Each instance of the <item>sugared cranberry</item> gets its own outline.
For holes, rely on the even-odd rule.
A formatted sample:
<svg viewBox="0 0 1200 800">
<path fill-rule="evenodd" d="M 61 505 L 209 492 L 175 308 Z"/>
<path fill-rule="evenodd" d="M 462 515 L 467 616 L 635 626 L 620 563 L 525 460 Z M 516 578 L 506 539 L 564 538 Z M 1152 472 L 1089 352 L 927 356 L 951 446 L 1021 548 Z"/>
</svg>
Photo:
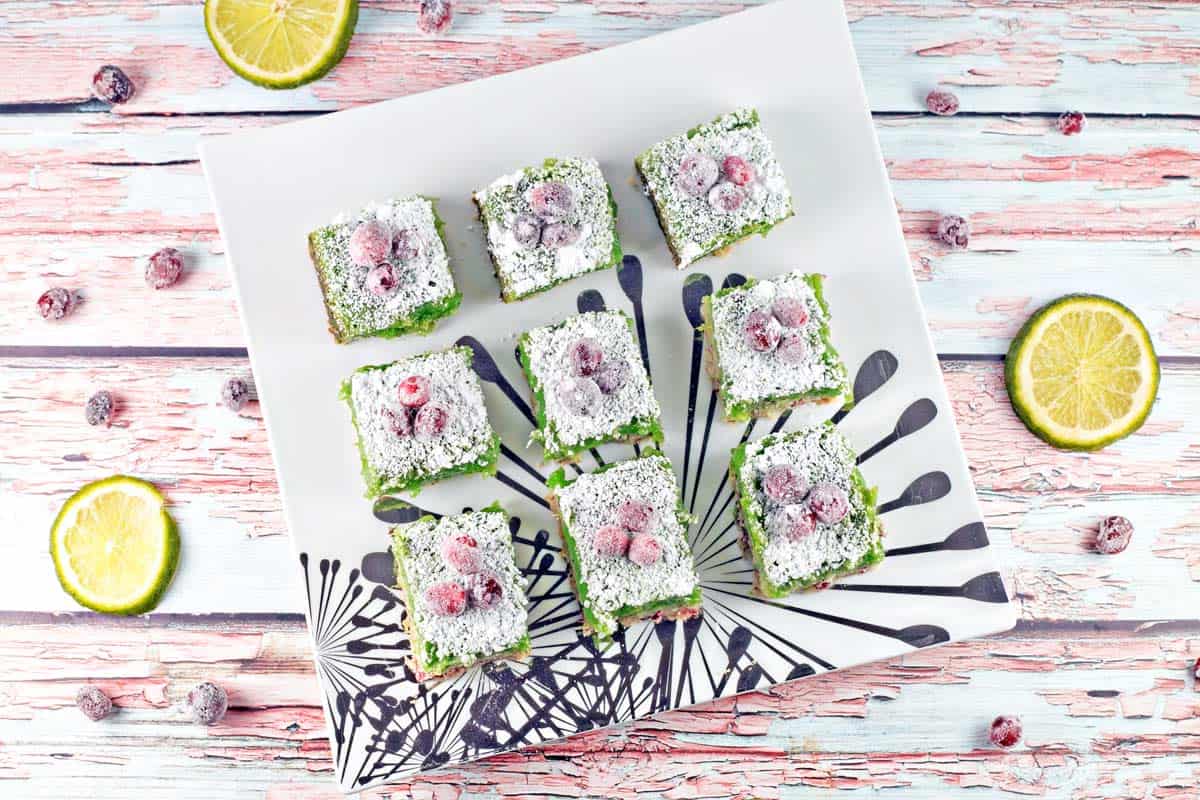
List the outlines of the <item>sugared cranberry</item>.
<svg viewBox="0 0 1200 800">
<path fill-rule="evenodd" d="M 424 405 L 417 411 L 414 422 L 414 430 L 418 436 L 429 438 L 441 435 L 447 426 L 450 416 L 449 410 L 445 405 L 435 402 L 431 402 Z"/>
<path fill-rule="evenodd" d="M 1019 743 L 1022 737 L 1023 729 L 1022 723 L 1018 717 L 1006 715 L 1002 715 L 995 718 L 991 724 L 989 731 L 989 739 L 994 745 L 1004 748 L 1010 748 Z"/>
<path fill-rule="evenodd" d="M 777 357 L 784 363 L 793 365 L 801 364 L 807 361 L 809 356 L 809 347 L 802 337 L 795 335 L 783 335 L 776 350 Z"/>
<path fill-rule="evenodd" d="M 572 374 L 576 376 L 591 376 L 600 366 L 603 361 L 604 355 L 600 345 L 595 339 L 588 337 L 583 337 L 572 343 L 569 348 L 569 355 Z"/>
<path fill-rule="evenodd" d="M 503 597 L 503 588 L 497 577 L 493 574 L 480 572 L 472 575 L 467 581 L 467 592 L 469 603 L 473 607 L 485 610 L 495 607 Z"/>
<path fill-rule="evenodd" d="M 770 499 L 781 504 L 793 504 L 802 502 L 808 491 L 808 484 L 803 474 L 791 464 L 775 464 L 768 468 L 763 477 L 762 485 L 764 494 Z"/>
<path fill-rule="evenodd" d="M 955 114 L 959 109 L 959 101 L 956 95 L 948 91 L 935 89 L 929 92 L 925 101 L 927 109 L 934 114 L 941 116 L 950 116 Z"/>
<path fill-rule="evenodd" d="M 768 530 L 774 535 L 785 537 L 793 541 L 798 541 L 812 534 L 816 528 L 816 519 L 812 511 L 803 505 L 786 505 L 775 509 L 769 514 L 767 521 Z"/>
<path fill-rule="evenodd" d="M 630 561 L 641 566 L 649 566 L 659 561 L 662 555 L 662 547 L 660 543 L 653 535 L 643 533 L 635 536 L 630 540 L 628 555 Z"/>
<path fill-rule="evenodd" d="M 1192 668 L 1194 678 L 1196 682 L 1193 688 L 1200 690 L 1200 658 L 1197 658 Z"/>
<path fill-rule="evenodd" d="M 467 604 L 467 597 L 465 589 L 458 583 L 453 581 L 446 581 L 429 586 L 424 593 L 424 598 L 430 610 L 435 614 L 442 616 L 456 616 L 462 614 Z"/>
<path fill-rule="evenodd" d="M 103 65 L 95 73 L 92 80 L 92 91 L 97 98 L 111 104 L 122 104 L 128 101 L 134 94 L 134 85 L 127 75 L 118 67 L 114 65 Z"/>
<path fill-rule="evenodd" d="M 360 223 L 355 229 L 351 235 L 348 246 L 349 254 L 353 263 L 359 266 L 372 267 L 386 260 L 391 253 L 392 243 L 392 237 L 388 228 L 377 220 L 372 219 Z"/>
<path fill-rule="evenodd" d="M 229 378 L 223 385 L 221 392 L 221 402 L 229 409 L 236 412 L 242 410 L 250 398 L 250 387 L 243 378 Z"/>
<path fill-rule="evenodd" d="M 144 276 L 146 284 L 156 290 L 170 287 L 178 281 L 182 273 L 184 265 L 182 252 L 174 248 L 167 247 L 159 250 L 150 256 L 145 267 Z"/>
<path fill-rule="evenodd" d="M 556 389 L 558 398 L 566 410 L 574 414 L 589 416 L 594 413 L 601 400 L 602 394 L 597 384 L 588 377 L 569 377 L 560 381 Z"/>
<path fill-rule="evenodd" d="M 774 349 L 779 343 L 781 335 L 781 325 L 768 311 L 757 309 L 748 314 L 744 324 L 744 334 L 747 344 L 754 350 L 760 352 L 768 352 Z"/>
<path fill-rule="evenodd" d="M 85 418 L 89 425 L 95 426 L 102 425 L 106 426 L 110 424 L 114 409 L 114 400 L 110 392 L 102 390 L 93 394 L 87 401 L 85 407 Z"/>
<path fill-rule="evenodd" d="M 436 35 L 444 33 L 451 27 L 453 16 L 451 0 L 421 0 L 418 11 L 417 26 L 420 31 L 428 35 Z"/>
<path fill-rule="evenodd" d="M 447 537 L 441 542 L 441 553 L 447 564 L 461 573 L 466 574 L 471 574 L 481 571 L 483 564 L 483 560 L 475 539 L 467 534 L 461 534 Z"/>
<path fill-rule="evenodd" d="M 753 165 L 737 155 L 729 155 L 723 161 L 721 167 L 721 173 L 730 182 L 738 186 L 744 186 L 754 180 L 755 172 Z"/>
<path fill-rule="evenodd" d="M 629 548 L 630 542 L 629 534 L 618 525 L 606 525 L 597 530 L 593 538 L 593 546 L 597 554 L 604 557 L 619 557 L 625 555 Z"/>
<path fill-rule="evenodd" d="M 634 500 L 628 500 L 619 505 L 616 511 L 616 519 L 618 524 L 627 531 L 638 533 L 644 532 L 650 527 L 654 514 L 653 507 L 647 503 Z"/>
<path fill-rule="evenodd" d="M 849 503 L 845 491 L 835 485 L 827 483 L 815 485 L 807 496 L 806 504 L 821 523 L 832 524 L 841 521 L 847 514 L 849 510 Z"/>
<path fill-rule="evenodd" d="M 205 681 L 192 688 L 187 695 L 187 707 L 196 723 L 207 725 L 212 725 L 220 721 L 224 716 L 228 708 L 228 696 L 225 690 L 217 684 Z"/>
<path fill-rule="evenodd" d="M 945 215 L 939 221 L 937 229 L 937 238 L 946 245 L 956 249 L 962 249 L 968 247 L 970 234 L 970 223 L 962 217 L 957 215 Z"/>
<path fill-rule="evenodd" d="M 1082 112 L 1074 111 L 1069 111 L 1062 114 L 1056 121 L 1056 126 L 1059 132 L 1064 135 L 1075 135 L 1081 133 L 1086 123 L 1086 118 Z"/>
<path fill-rule="evenodd" d="M 582 233 L 579 227 L 563 222 L 555 222 L 547 225 L 542 229 L 540 244 L 550 249 L 557 249 L 569 246 L 577 242 L 580 238 Z"/>
<path fill-rule="evenodd" d="M 412 435 L 413 429 L 412 419 L 408 409 L 403 408 L 398 411 L 394 411 L 390 409 L 384 409 L 384 417 L 389 431 L 396 436 L 401 438 L 405 438 Z"/>
<path fill-rule="evenodd" d="M 698 152 L 685 155 L 680 162 L 676 179 L 676 184 L 680 190 L 689 195 L 696 197 L 704 197 L 718 180 L 720 168 L 716 161 L 708 155 Z"/>
<path fill-rule="evenodd" d="M 60 287 L 52 287 L 41 295 L 37 301 L 38 311 L 43 318 L 50 321 L 61 320 L 73 312 L 77 303 L 77 298 L 74 292 Z"/>
<path fill-rule="evenodd" d="M 709 204 L 713 209 L 720 213 L 732 213 L 743 205 L 746 195 L 742 188 L 730 182 L 721 182 L 712 187 L 707 196 Z"/>
<path fill-rule="evenodd" d="M 771 309 L 772 315 L 786 328 L 800 328 L 808 322 L 809 316 L 807 305 L 803 300 L 793 297 L 778 297 L 772 305 Z"/>
<path fill-rule="evenodd" d="M 113 706 L 110 698 L 96 686 L 87 685 L 80 688 L 77 692 L 75 702 L 80 711 L 91 721 L 97 722 L 105 718 L 111 713 Z"/>
<path fill-rule="evenodd" d="M 427 377 L 420 375 L 410 375 L 399 382 L 397 389 L 399 402 L 406 407 L 415 408 L 425 405 L 429 401 L 431 393 L 431 382 Z"/>
<path fill-rule="evenodd" d="M 515 240 L 524 247 L 535 247 L 539 242 L 542 235 L 543 223 L 541 219 L 532 214 L 519 214 L 513 219 L 512 233 Z"/>
<path fill-rule="evenodd" d="M 528 198 L 533 213 L 542 219 L 553 220 L 560 220 L 566 217 L 574 207 L 574 193 L 568 185 L 560 181 L 546 181 L 535 185 L 529 189 Z"/>
<path fill-rule="evenodd" d="M 628 377 L 630 369 L 628 362 L 624 360 L 611 360 L 603 362 L 591 377 L 597 384 L 603 394 L 610 395 L 618 391 L 625 383 Z"/>
<path fill-rule="evenodd" d="M 1133 527 L 1129 519 L 1122 516 L 1110 516 L 1103 519 L 1099 527 L 1096 539 L 1096 549 L 1100 552 L 1106 554 L 1115 554 L 1123 552 L 1129 544 L 1133 533 Z"/>
<path fill-rule="evenodd" d="M 394 234 L 392 245 L 392 255 L 399 263 L 406 263 L 415 259 L 420 255 L 420 239 L 417 233 L 410 229 L 403 229 Z"/>
<path fill-rule="evenodd" d="M 388 296 L 395 291 L 399 283 L 398 277 L 395 268 L 390 264 L 385 262 L 374 267 L 369 270 L 366 277 L 366 286 L 372 294 L 381 297 Z"/>
</svg>

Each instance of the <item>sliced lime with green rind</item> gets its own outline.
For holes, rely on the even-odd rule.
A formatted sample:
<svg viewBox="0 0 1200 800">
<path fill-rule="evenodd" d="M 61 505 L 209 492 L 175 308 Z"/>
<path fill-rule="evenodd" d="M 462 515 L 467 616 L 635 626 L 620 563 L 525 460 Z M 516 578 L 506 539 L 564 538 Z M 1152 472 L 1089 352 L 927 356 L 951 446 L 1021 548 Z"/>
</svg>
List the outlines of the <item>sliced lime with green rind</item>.
<svg viewBox="0 0 1200 800">
<path fill-rule="evenodd" d="M 1149 334 L 1139 318 L 1129 308 L 1114 300 L 1096 295 L 1067 295 L 1039 309 L 1024 325 L 1008 349 L 1005 374 L 1009 395 L 1017 415 L 1032 432 L 1055 447 L 1068 450 L 1097 450 L 1132 433 L 1143 425 L 1155 400 L 1161 371 Z"/>
<path fill-rule="evenodd" d="M 204 12 L 207 33 L 219 56 L 238 75 L 255 84 L 272 89 L 292 88 L 314 81 L 329 72 L 343 57 L 353 34 L 358 14 L 358 0 L 206 0 Z"/>
<path fill-rule="evenodd" d="M 59 580 L 64 590 L 83 606 L 104 613 L 127 615 L 143 613 L 154 608 L 170 583 L 178 565 L 180 543 L 176 525 L 165 509 L 165 499 L 154 486 L 140 479 L 119 475 L 85 485 L 64 503 L 51 528 L 50 551 Z"/>
</svg>

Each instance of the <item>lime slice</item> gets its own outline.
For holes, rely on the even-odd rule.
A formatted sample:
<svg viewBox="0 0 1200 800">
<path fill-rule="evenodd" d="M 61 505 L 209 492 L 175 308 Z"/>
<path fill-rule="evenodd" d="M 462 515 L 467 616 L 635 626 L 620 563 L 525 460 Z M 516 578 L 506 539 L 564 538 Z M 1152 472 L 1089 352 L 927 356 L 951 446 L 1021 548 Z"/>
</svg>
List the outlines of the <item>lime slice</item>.
<svg viewBox="0 0 1200 800">
<path fill-rule="evenodd" d="M 342 60 L 353 34 L 358 14 L 358 0 L 205 0 L 205 24 L 208 35 L 219 56 L 238 75 L 260 86 L 277 89 L 293 88 L 320 78 Z"/>
<path fill-rule="evenodd" d="M 1033 433 L 1056 447 L 1071 450 L 1096 450 L 1130 434 L 1144 424 L 1156 396 L 1161 371 L 1147 329 L 1130 309 L 1111 299 L 1093 295 L 1068 295 L 1041 308 L 1025 324 L 1009 348 L 1006 363 L 1006 381 L 1011 401 L 1018 416 Z"/>
<path fill-rule="evenodd" d="M 178 563 L 179 539 L 175 524 L 164 508 L 165 500 L 153 485 L 138 479 L 119 475 L 86 485 L 66 500 L 52 526 L 49 546 L 59 580 L 64 590 L 85 607 L 98 611 L 116 614 L 137 614 L 153 609 L 171 581 Z"/>
</svg>

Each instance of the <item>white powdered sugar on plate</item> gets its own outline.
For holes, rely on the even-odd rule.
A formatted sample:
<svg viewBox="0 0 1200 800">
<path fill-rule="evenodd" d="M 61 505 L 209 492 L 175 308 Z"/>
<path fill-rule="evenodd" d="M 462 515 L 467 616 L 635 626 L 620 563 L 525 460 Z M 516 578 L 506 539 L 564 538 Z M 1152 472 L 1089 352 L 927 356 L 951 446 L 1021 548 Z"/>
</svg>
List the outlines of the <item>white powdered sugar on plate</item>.
<svg viewBox="0 0 1200 800">
<path fill-rule="evenodd" d="M 414 626 L 422 638 L 435 644 L 439 658 L 456 657 L 468 665 L 477 657 L 483 657 L 503 651 L 515 645 L 527 631 L 527 602 L 522 574 L 516 565 L 507 515 L 498 511 L 479 511 L 444 517 L 437 521 L 423 520 L 398 527 L 395 532 L 407 542 L 402 564 L 416 608 L 407 609 L 414 617 Z M 464 612 L 456 616 L 440 615 L 431 610 L 424 596 L 425 590 L 435 584 L 451 580 L 467 587 L 467 578 L 447 563 L 441 553 L 442 540 L 460 534 L 470 535 L 476 542 L 482 558 L 484 571 L 495 576 L 502 589 L 501 597 L 493 608 L 483 609 L 469 604 Z"/>
<path fill-rule="evenodd" d="M 616 464 L 601 472 L 582 475 L 570 485 L 556 491 L 559 512 L 576 544 L 580 565 L 579 579 L 586 583 L 588 606 L 601 622 L 611 627 L 616 625 L 615 612 L 625 606 L 635 607 L 663 599 L 690 595 L 696 587 L 697 580 L 684 526 L 678 518 L 678 492 L 671 463 L 663 456 L 652 455 Z M 641 566 L 622 556 L 602 556 L 595 552 L 594 536 L 601 527 L 614 523 L 617 507 L 630 500 L 648 503 L 654 512 L 649 532 L 657 538 L 662 547 L 661 560 L 649 566 Z"/>
</svg>

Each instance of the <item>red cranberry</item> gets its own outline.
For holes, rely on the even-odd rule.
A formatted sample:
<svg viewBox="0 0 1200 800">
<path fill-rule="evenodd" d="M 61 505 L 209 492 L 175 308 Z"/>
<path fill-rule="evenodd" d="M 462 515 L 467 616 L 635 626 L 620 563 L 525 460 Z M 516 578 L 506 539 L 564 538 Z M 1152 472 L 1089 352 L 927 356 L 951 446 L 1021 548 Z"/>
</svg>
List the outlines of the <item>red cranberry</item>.
<svg viewBox="0 0 1200 800">
<path fill-rule="evenodd" d="M 418 436 L 431 438 L 442 434 L 448 423 L 450 416 L 449 408 L 440 403 L 432 402 L 424 405 L 417 411 L 414 422 L 414 429 Z"/>
<path fill-rule="evenodd" d="M 1198 683 L 1194 684 L 1194 689 L 1200 690 L 1200 658 L 1198 658 L 1193 665 L 1193 677 Z"/>
<path fill-rule="evenodd" d="M 790 464 L 775 464 L 768 468 L 763 477 L 762 485 L 764 494 L 770 499 L 781 504 L 793 504 L 802 502 L 808 491 L 808 485 L 807 481 L 800 471 Z"/>
<path fill-rule="evenodd" d="M 170 287 L 178 281 L 182 273 L 184 265 L 182 253 L 177 249 L 168 247 L 159 250 L 150 256 L 146 265 L 144 276 L 147 285 L 156 290 Z"/>
<path fill-rule="evenodd" d="M 628 557 L 634 563 L 644 567 L 649 566 L 659 561 L 662 555 L 662 547 L 658 540 L 650 534 L 642 533 L 633 537 L 629 544 Z"/>
<path fill-rule="evenodd" d="M 934 90 L 929 92 L 925 101 L 927 109 L 934 114 L 941 116 L 950 116 L 955 114 L 959 109 L 959 101 L 956 95 L 948 91 L 934 89 Z"/>
<path fill-rule="evenodd" d="M 424 593 L 424 599 L 432 613 L 442 616 L 458 616 L 466 609 L 467 597 L 465 589 L 455 581 L 446 581 L 429 586 Z"/>
<path fill-rule="evenodd" d="M 644 502 L 629 500 L 622 503 L 616 510 L 616 519 L 618 524 L 627 531 L 638 533 L 645 532 L 651 525 L 654 514 L 652 506 Z"/>
<path fill-rule="evenodd" d="M 596 531 L 593 538 L 593 546 L 597 554 L 603 557 L 617 557 L 624 556 L 630 547 L 630 538 L 628 533 L 616 525 L 605 525 Z"/>
<path fill-rule="evenodd" d="M 601 401 L 602 394 L 597 384 L 588 377 L 571 377 L 561 380 L 556 389 L 558 398 L 566 410 L 571 413 L 583 416 L 589 416 L 593 414 Z"/>
<path fill-rule="evenodd" d="M 766 311 L 761 309 L 757 309 L 748 314 L 744 324 L 744 334 L 747 344 L 754 350 L 760 352 L 768 352 L 775 349 L 779 343 L 781 335 L 781 327 L 778 321 Z"/>
<path fill-rule="evenodd" d="M 418 11 L 417 26 L 421 32 L 430 35 L 436 35 L 444 33 L 449 29 L 452 23 L 453 15 L 451 0 L 421 0 Z"/>
<path fill-rule="evenodd" d="M 730 182 L 721 182 L 712 187 L 707 196 L 708 201 L 710 206 L 719 213 L 732 213 L 742 206 L 746 198 L 746 193 L 738 186 Z"/>
<path fill-rule="evenodd" d="M 570 347 L 569 354 L 572 374 L 576 376 L 591 376 L 601 365 L 604 355 L 600 345 L 595 339 L 588 337 L 577 339 Z"/>
<path fill-rule="evenodd" d="M 1057 119 L 1056 126 L 1059 132 L 1067 136 L 1079 134 L 1083 129 L 1086 122 L 1086 118 L 1082 112 L 1074 111 L 1069 111 L 1064 113 Z"/>
<path fill-rule="evenodd" d="M 794 335 L 783 335 L 776 350 L 777 357 L 784 363 L 794 365 L 801 364 L 807 361 L 809 357 L 809 347 L 802 337 Z"/>
<path fill-rule="evenodd" d="M 989 731 L 989 739 L 994 745 L 1004 748 L 1011 748 L 1020 742 L 1023 732 L 1023 727 L 1019 718 L 1015 716 L 1002 715 L 995 718 L 991 724 Z"/>
<path fill-rule="evenodd" d="M 512 233 L 515 240 L 524 247 L 535 247 L 541 239 L 543 226 L 542 220 L 533 214 L 519 214 L 513 219 Z"/>
<path fill-rule="evenodd" d="M 603 394 L 610 395 L 618 391 L 626 383 L 630 370 L 628 362 L 621 360 L 604 361 L 591 377 L 597 384 Z"/>
<path fill-rule="evenodd" d="M 732 154 L 724 159 L 721 166 L 721 172 L 726 179 L 737 186 L 744 186 L 754 180 L 755 170 L 753 166 L 744 159 Z"/>
<path fill-rule="evenodd" d="M 51 321 L 61 320 L 73 312 L 77 304 L 78 299 L 74 292 L 60 287 L 52 287 L 42 294 L 37 301 L 37 307 L 40 314 L 44 319 Z"/>
<path fill-rule="evenodd" d="M 93 722 L 97 722 L 105 718 L 111 713 L 113 706 L 110 698 L 96 686 L 87 685 L 80 688 L 77 692 L 75 700 L 77 706 L 84 715 Z"/>
<path fill-rule="evenodd" d="M 968 247 L 970 234 L 970 223 L 961 216 L 953 215 L 946 215 L 939 220 L 937 231 L 937 238 L 946 245 L 956 249 L 962 249 Z"/>
<path fill-rule="evenodd" d="M 467 592 L 469 600 L 471 606 L 484 610 L 490 609 L 496 606 L 502 598 L 504 593 L 502 586 L 496 575 L 482 572 L 472 575 L 467 582 Z"/>
<path fill-rule="evenodd" d="M 228 708 L 228 694 L 222 687 L 211 682 L 206 681 L 198 684 L 188 692 L 186 704 L 195 722 L 206 725 L 212 725 L 220 721 L 226 713 Z"/>
<path fill-rule="evenodd" d="M 397 387 L 399 402 L 406 407 L 415 408 L 425 405 L 429 401 L 431 392 L 431 382 L 427 377 L 420 375 L 410 375 L 403 379 Z"/>
<path fill-rule="evenodd" d="M 445 561 L 453 568 L 462 574 L 470 574 L 479 572 L 483 566 L 483 559 L 474 537 L 464 534 L 447 537 L 441 542 L 441 553 Z"/>
<path fill-rule="evenodd" d="M 563 222 L 555 222 L 547 225 L 542 230 L 540 242 L 542 246 L 551 249 L 557 249 L 575 244 L 580 238 L 582 233 L 580 228 Z"/>
<path fill-rule="evenodd" d="M 111 104 L 122 104 L 128 101 L 134 94 L 134 85 L 122 69 L 114 65 L 104 65 L 97 70 L 92 79 L 92 91 L 97 98 Z"/>
<path fill-rule="evenodd" d="M 390 232 L 386 226 L 377 220 L 367 220 L 359 224 L 351 235 L 348 246 L 349 254 L 353 263 L 359 266 L 372 267 L 386 260 L 391 252 L 392 244 L 392 238 Z"/>
<path fill-rule="evenodd" d="M 392 256 L 401 263 L 406 263 L 415 259 L 420 255 L 420 240 L 418 234 L 410 229 L 402 229 L 394 235 L 392 245 Z"/>
<path fill-rule="evenodd" d="M 1110 516 L 1103 519 L 1100 525 L 1096 539 L 1096 549 L 1100 552 L 1106 554 L 1115 554 L 1123 552 L 1129 544 L 1133 533 L 1133 527 L 1130 521 L 1122 516 Z"/>
<path fill-rule="evenodd" d="M 816 520 L 812 511 L 804 506 L 800 505 L 785 505 L 773 510 L 768 517 L 767 522 L 768 529 L 773 535 L 785 537 L 793 541 L 798 541 L 812 534 L 816 528 Z"/>
<path fill-rule="evenodd" d="M 799 328 L 805 325 L 809 319 L 809 314 L 807 306 L 803 300 L 793 297 L 780 297 L 775 300 L 771 308 L 772 315 L 786 328 Z"/>
<path fill-rule="evenodd" d="M 839 522 L 846 516 L 849 510 L 849 503 L 845 491 L 835 485 L 827 483 L 823 483 L 813 487 L 806 500 L 808 506 L 820 522 L 830 524 Z"/>
<path fill-rule="evenodd" d="M 412 435 L 413 429 L 413 425 L 409 410 L 403 408 L 398 412 L 388 409 L 384 410 L 385 421 L 389 431 L 396 436 L 401 438 L 405 438 Z"/>
<path fill-rule="evenodd" d="M 250 398 L 250 387 L 244 379 L 234 377 L 229 379 L 223 384 L 221 392 L 221 401 L 229 410 L 237 412 L 243 409 Z"/>
<path fill-rule="evenodd" d="M 366 286 L 373 295 L 384 297 L 394 293 L 399 283 L 398 276 L 392 265 L 385 262 L 374 267 L 369 270 L 366 277 Z"/>
<path fill-rule="evenodd" d="M 114 404 L 113 397 L 109 391 L 101 390 L 92 395 L 85 404 L 85 418 L 89 425 L 95 426 L 102 425 L 109 425 L 113 416 Z"/>
<path fill-rule="evenodd" d="M 704 197 L 718 180 L 720 169 L 716 161 L 708 155 L 696 152 L 686 155 L 680 162 L 676 179 L 676 184 L 680 190 L 689 195 L 696 197 Z"/>
<path fill-rule="evenodd" d="M 535 185 L 529 189 L 528 198 L 533 213 L 542 219 L 560 220 L 566 217 L 572 210 L 574 206 L 574 193 L 568 185 L 560 181 L 547 181 Z"/>
</svg>

